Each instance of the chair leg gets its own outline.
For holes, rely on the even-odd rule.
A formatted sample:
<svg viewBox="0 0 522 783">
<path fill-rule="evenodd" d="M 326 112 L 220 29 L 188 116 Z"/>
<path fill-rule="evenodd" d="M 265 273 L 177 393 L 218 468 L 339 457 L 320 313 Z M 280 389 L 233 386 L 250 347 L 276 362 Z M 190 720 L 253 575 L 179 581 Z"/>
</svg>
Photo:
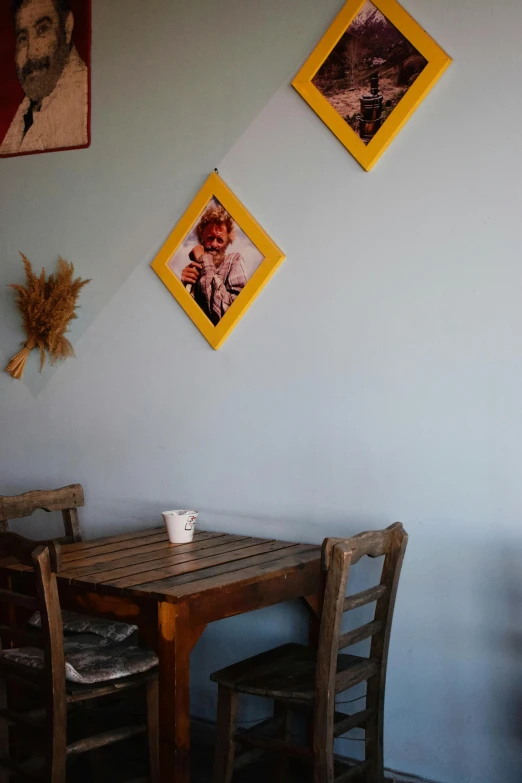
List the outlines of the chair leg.
<svg viewBox="0 0 522 783">
<path fill-rule="evenodd" d="M 96 720 L 98 713 L 94 703 L 88 701 L 78 705 L 78 709 L 76 713 L 77 717 L 76 719 L 80 724 L 82 736 L 87 737 L 93 734 L 93 726 L 97 725 Z M 86 755 L 86 761 L 89 767 L 91 781 L 95 781 L 103 776 L 104 760 L 103 751 L 95 748 L 89 751 Z M 71 763 L 75 763 L 79 760 L 73 758 Z"/>
<path fill-rule="evenodd" d="M 334 750 L 333 721 L 323 720 L 317 720 L 317 709 L 314 715 L 313 730 L 313 779 L 314 783 L 333 783 L 334 779 Z"/>
<path fill-rule="evenodd" d="M 147 682 L 146 688 L 147 712 L 147 722 L 150 774 L 151 783 L 159 783 L 159 694 L 158 679 Z"/>
<path fill-rule="evenodd" d="M 377 714 L 374 718 L 369 719 L 366 726 L 365 755 L 366 760 L 370 762 L 370 766 L 367 769 L 366 774 L 365 783 L 384 783 L 383 739 L 382 722 L 382 715 Z"/>
<path fill-rule="evenodd" d="M 9 757 L 9 725 L 6 721 L 2 720 L 0 722 L 0 755 L 3 757 Z M 6 684 L 5 680 L 0 680 L 0 708 L 7 708 Z M 0 771 L 0 783 L 8 783 L 9 773 L 2 768 Z"/>
<path fill-rule="evenodd" d="M 213 777 L 213 783 L 231 783 L 233 771 L 235 752 L 235 743 L 232 739 L 236 729 L 238 702 L 238 694 L 223 686 L 218 685 L 217 733 Z"/>
<path fill-rule="evenodd" d="M 367 683 L 367 690 L 366 707 L 374 709 L 374 714 L 367 722 L 365 729 L 365 758 L 370 764 L 367 770 L 365 783 L 384 783 L 383 733 L 384 705 L 384 690 L 378 677 L 371 677 Z"/>
<path fill-rule="evenodd" d="M 291 715 L 287 705 L 281 702 L 274 701 L 274 718 L 282 721 L 281 727 L 277 730 L 276 737 L 286 742 L 291 742 L 291 726 L 290 721 Z M 289 757 L 281 753 L 276 760 L 276 783 L 284 783 L 288 780 L 289 774 Z"/>
<path fill-rule="evenodd" d="M 52 693 L 48 690 L 46 694 L 48 725 L 46 729 L 48 737 L 48 756 L 46 778 L 50 783 L 66 783 L 66 776 L 67 760 L 66 756 L 68 716 L 65 692 L 65 686 L 61 691 Z"/>
<path fill-rule="evenodd" d="M 53 729 L 50 737 L 51 751 L 49 779 L 49 783 L 66 783 L 66 768 L 67 764 L 66 757 L 66 724 L 60 720 L 56 720 L 56 724 Z"/>
</svg>

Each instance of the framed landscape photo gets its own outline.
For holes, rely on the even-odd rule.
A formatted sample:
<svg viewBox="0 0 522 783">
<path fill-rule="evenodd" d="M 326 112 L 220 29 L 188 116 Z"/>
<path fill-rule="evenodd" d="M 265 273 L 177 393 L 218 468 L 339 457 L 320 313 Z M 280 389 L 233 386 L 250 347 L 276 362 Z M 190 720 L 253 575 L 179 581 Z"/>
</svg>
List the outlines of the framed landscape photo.
<svg viewBox="0 0 522 783">
<path fill-rule="evenodd" d="M 292 82 L 294 87 L 356 159 L 365 170 L 370 170 L 451 62 L 451 58 L 440 47 L 395 0 L 349 0 Z"/>
<path fill-rule="evenodd" d="M 184 310 L 214 349 L 219 348 L 282 262 L 285 256 L 215 171 L 210 176 L 171 234 L 153 262 L 152 267 Z"/>
<path fill-rule="evenodd" d="M 90 143 L 90 96 L 91 0 L 1 0 L 0 5 L 0 157 L 6 157 L 88 147 Z"/>
</svg>

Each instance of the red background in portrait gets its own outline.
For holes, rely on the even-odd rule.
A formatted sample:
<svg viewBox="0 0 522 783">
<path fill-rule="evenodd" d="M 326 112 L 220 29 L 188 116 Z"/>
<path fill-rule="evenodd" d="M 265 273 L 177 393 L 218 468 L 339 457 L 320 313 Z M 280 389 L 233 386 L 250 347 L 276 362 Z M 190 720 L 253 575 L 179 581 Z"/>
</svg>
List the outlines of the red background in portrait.
<svg viewBox="0 0 522 783">
<path fill-rule="evenodd" d="M 0 144 L 4 138 L 24 96 L 23 91 L 19 83 L 15 67 L 15 42 L 10 0 L 0 0 Z M 70 0 L 75 22 L 74 26 L 73 41 L 82 59 L 88 67 L 90 71 L 91 15 L 90 11 L 91 0 Z M 90 95 L 89 97 L 89 140 L 90 138 Z"/>
</svg>

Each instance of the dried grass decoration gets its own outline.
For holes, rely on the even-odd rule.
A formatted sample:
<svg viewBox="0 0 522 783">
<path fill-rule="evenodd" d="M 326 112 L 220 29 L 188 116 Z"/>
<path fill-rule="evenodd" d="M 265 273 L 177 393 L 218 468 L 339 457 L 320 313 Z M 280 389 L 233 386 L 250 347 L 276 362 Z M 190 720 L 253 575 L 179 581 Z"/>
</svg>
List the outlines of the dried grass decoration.
<svg viewBox="0 0 522 783">
<path fill-rule="evenodd" d="M 10 287 L 17 291 L 16 304 L 23 317 L 23 323 L 27 338 L 24 347 L 7 365 L 6 370 L 14 379 L 21 379 L 30 353 L 36 347 L 40 353 L 40 372 L 45 364 L 47 351 L 51 365 L 75 355 L 70 341 L 65 337 L 70 321 L 76 318 L 77 299 L 81 290 L 91 280 L 73 279 L 75 266 L 59 257 L 57 272 L 47 278 L 43 267 L 39 277 L 34 274 L 30 261 L 21 253 L 26 275 L 26 286 L 11 283 Z"/>
</svg>

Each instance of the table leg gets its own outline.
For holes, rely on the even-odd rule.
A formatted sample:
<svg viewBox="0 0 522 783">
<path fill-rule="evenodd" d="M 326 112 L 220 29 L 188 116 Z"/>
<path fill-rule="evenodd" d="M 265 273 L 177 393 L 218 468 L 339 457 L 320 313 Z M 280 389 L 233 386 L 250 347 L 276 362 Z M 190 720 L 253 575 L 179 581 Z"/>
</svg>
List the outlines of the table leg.
<svg viewBox="0 0 522 783">
<path fill-rule="evenodd" d="M 313 595 L 304 596 L 302 600 L 309 610 L 309 646 L 317 648 L 319 644 L 320 623 L 322 607 L 322 594 L 311 594 Z"/>
<path fill-rule="evenodd" d="M 320 626 L 322 606 L 323 592 L 303 597 L 303 600 L 309 611 L 309 625 L 308 642 L 310 647 L 317 649 L 319 645 L 320 633 Z M 306 727 L 306 741 L 307 745 L 311 750 L 313 747 L 313 719 L 308 719 Z"/>
<path fill-rule="evenodd" d="M 184 604 L 173 604 L 166 602 L 159 602 L 158 608 L 159 699 L 160 767 L 160 783 L 190 783 L 190 702 L 189 685 L 191 638 L 188 613 L 188 607 Z"/>
</svg>

